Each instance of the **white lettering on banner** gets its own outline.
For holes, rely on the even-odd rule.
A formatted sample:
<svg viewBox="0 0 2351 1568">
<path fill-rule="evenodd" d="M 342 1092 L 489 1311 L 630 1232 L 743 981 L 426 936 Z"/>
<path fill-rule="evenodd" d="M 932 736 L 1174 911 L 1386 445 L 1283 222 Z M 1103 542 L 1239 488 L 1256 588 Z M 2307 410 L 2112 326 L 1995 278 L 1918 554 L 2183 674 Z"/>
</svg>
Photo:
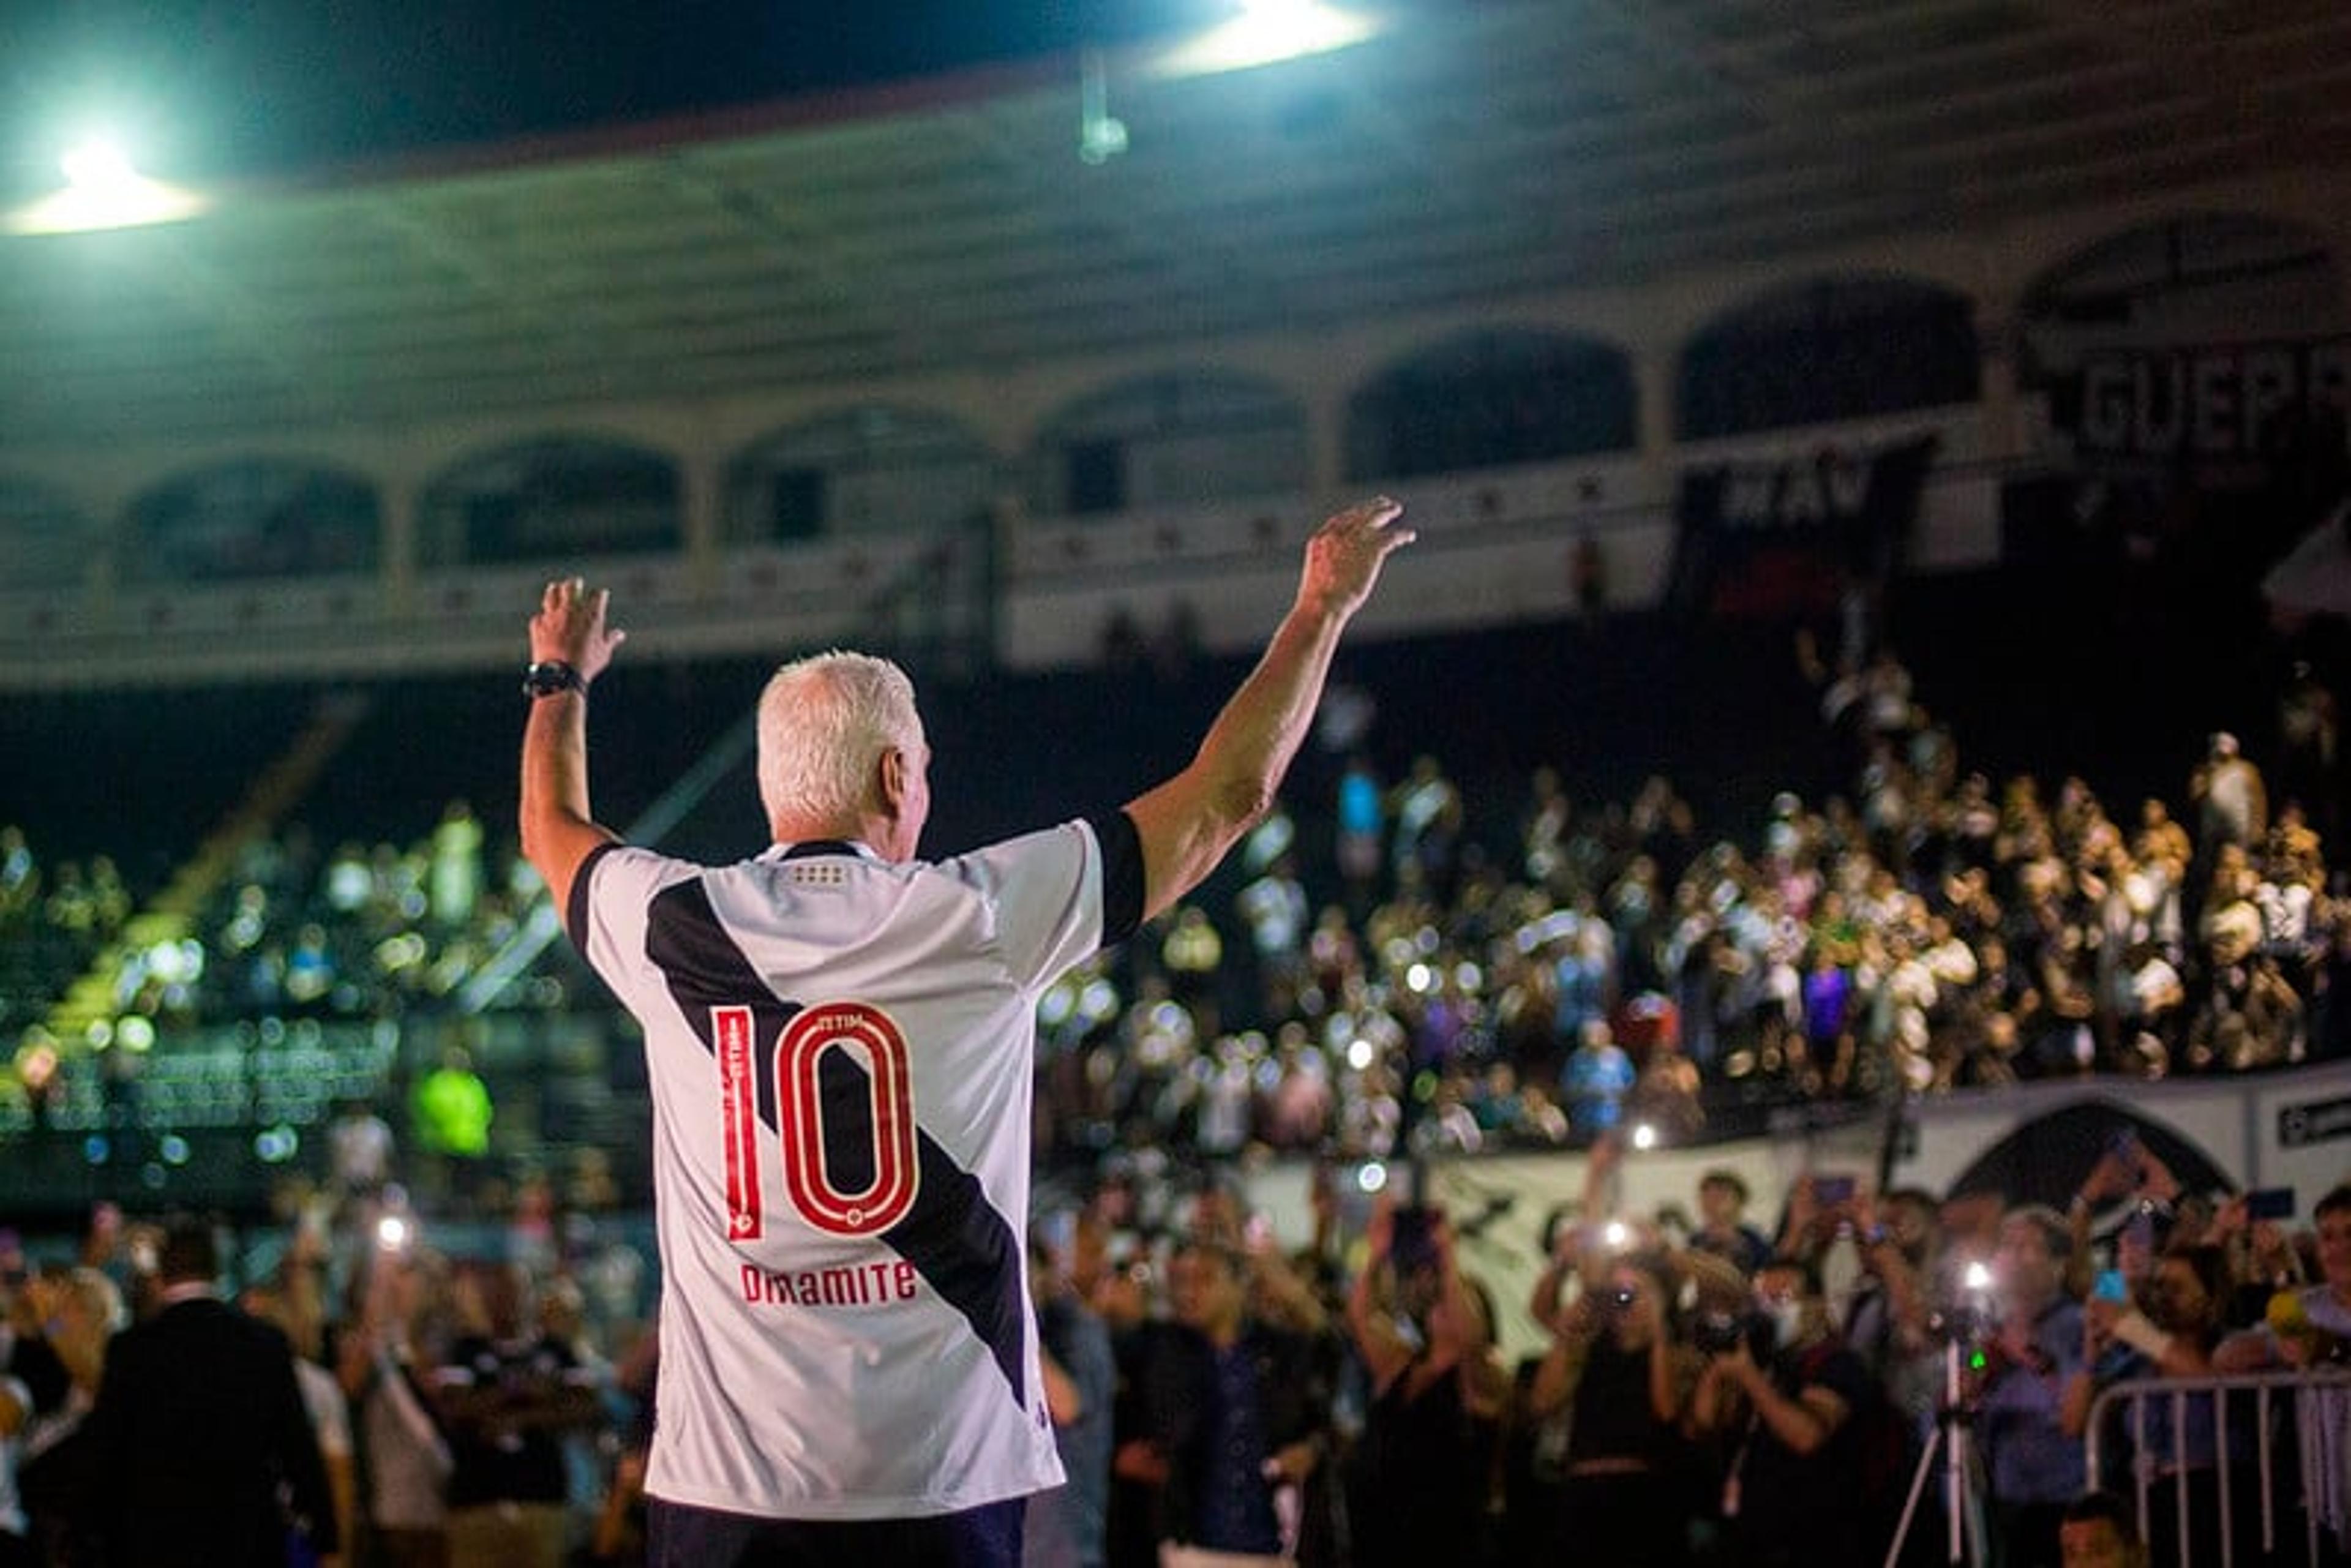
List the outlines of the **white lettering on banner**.
<svg viewBox="0 0 2351 1568">
<path fill-rule="evenodd" d="M 2288 1149 L 2351 1136 L 2351 1097 L 2290 1106 L 2279 1113 L 2279 1142 Z"/>
<path fill-rule="evenodd" d="M 1781 476 L 1780 469 L 1733 469 L 1729 471 L 1724 485 L 1722 512 L 1725 522 L 1733 525 L 1768 525 L 1775 519 L 1777 493 Z"/>
<path fill-rule="evenodd" d="M 2126 450 L 2132 397 L 2130 367 L 2120 360 L 2102 359 L 2091 361 L 2084 371 L 2082 403 L 2076 434 L 2081 445 L 2105 453 Z"/>
<path fill-rule="evenodd" d="M 1782 521 L 1813 523 L 1825 520 L 1830 514 L 1826 490 L 1821 481 L 1818 468 L 1799 465 L 1788 471 L 1782 489 L 1780 514 Z"/>
<path fill-rule="evenodd" d="M 2294 356 L 2281 346 L 2250 350 L 2244 359 L 2244 440 L 2249 448 L 2258 449 L 2259 434 L 2292 413 L 2297 384 Z"/>
<path fill-rule="evenodd" d="M 2073 434 L 2082 450 L 2106 455 L 2165 455 L 2182 453 L 2212 457 L 2253 456 L 2277 452 L 2304 423 L 2306 413 L 2351 408 L 2351 339 L 2306 343 L 2095 355 L 2082 368 L 2080 405 Z"/>
<path fill-rule="evenodd" d="M 1834 454 L 1771 466 L 1736 466 L 1727 469 L 1722 490 L 1721 517 L 1726 528 L 1751 529 L 1812 526 L 1834 519 L 1857 517 L 1866 504 L 1875 460 Z"/>
<path fill-rule="evenodd" d="M 1823 476 L 1833 501 L 1835 516 L 1858 516 L 1866 502 L 1874 465 L 1867 462 L 1856 463 L 1839 460 L 1827 464 Z"/>
<path fill-rule="evenodd" d="M 2233 451 L 2238 444 L 2238 369 L 2212 356 L 2199 357 L 2194 365 L 2194 412 L 2192 436 L 2195 449 L 2221 455 Z"/>
</svg>

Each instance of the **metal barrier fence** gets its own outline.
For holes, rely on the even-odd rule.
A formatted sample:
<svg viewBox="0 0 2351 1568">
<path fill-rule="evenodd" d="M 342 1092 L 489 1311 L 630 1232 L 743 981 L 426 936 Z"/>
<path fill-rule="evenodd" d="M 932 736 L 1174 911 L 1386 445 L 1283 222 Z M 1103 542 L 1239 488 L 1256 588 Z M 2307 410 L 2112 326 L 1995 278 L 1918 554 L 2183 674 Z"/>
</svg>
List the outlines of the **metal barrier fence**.
<svg viewBox="0 0 2351 1568">
<path fill-rule="evenodd" d="M 2210 1401 L 2210 1460 L 2220 1568 L 2235 1566 L 2238 1521 L 2233 1511 L 2241 1499 L 2232 1481 L 2231 1423 L 2233 1400 L 2250 1400 L 2260 1516 L 2259 1552 L 2263 1562 L 2277 1556 L 2281 1531 L 2294 1527 L 2281 1516 L 2279 1404 L 2291 1399 L 2295 1470 L 2291 1511 L 2300 1514 L 2301 1563 L 2319 1563 L 2322 1533 L 2331 1533 L 2336 1552 L 2351 1552 L 2351 1369 L 2329 1367 L 2303 1371 L 2136 1380 L 2112 1385 L 2092 1405 L 2085 1437 L 2086 1472 L 2093 1486 L 2103 1484 L 2110 1412 L 2126 1409 L 2139 1538 L 2152 1540 L 2152 1496 L 2159 1481 L 2177 1477 L 2172 1500 L 2180 1568 L 2191 1568 L 2195 1521 L 2189 1476 L 2205 1467 L 2191 1450 L 2192 1401 Z M 2168 1421 L 2169 1448 L 2148 1443 L 2149 1412 L 2160 1408 Z"/>
</svg>

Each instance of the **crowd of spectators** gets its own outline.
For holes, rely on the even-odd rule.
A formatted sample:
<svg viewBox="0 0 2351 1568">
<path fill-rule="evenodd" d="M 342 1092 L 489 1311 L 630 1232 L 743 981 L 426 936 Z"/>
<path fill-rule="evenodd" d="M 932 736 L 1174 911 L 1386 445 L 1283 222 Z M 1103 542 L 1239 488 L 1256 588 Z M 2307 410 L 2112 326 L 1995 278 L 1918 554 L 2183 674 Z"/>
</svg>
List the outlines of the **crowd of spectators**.
<svg viewBox="0 0 2351 1568">
<path fill-rule="evenodd" d="M 1992 778 L 1967 768 L 1953 734 L 1922 707 L 1902 664 L 1886 653 L 1809 670 L 1820 695 L 1819 747 L 1841 758 L 1850 787 L 1815 800 L 1758 787 L 1750 810 L 1707 828 L 1668 779 L 1653 777 L 1627 801 L 1578 800 L 1561 768 L 1470 789 L 1424 754 L 1389 780 L 1360 745 L 1324 769 L 1328 800 L 1296 800 L 1251 835 L 1233 871 L 1119 952 L 1069 975 L 1045 1003 L 1039 1099 L 1044 1156 L 1058 1166 L 1155 1150 L 1223 1157 L 1251 1150 L 1359 1155 L 1582 1145 L 1630 1113 L 1677 1140 L 1738 1129 L 1740 1107 L 1876 1097 L 2095 1071 L 2141 1077 L 2254 1069 L 2339 1053 L 2351 1021 L 2330 1005 L 2351 934 L 2313 820 L 2331 821 L 2335 779 L 2304 768 L 2273 810 L 2259 768 L 2224 734 L 2170 800 L 2107 804 L 2081 776 Z M 540 890 L 509 842 L 457 800 L 409 838 L 316 842 L 299 821 L 242 845 L 187 936 L 120 952 L 115 1003 L 158 1030 L 267 1016 L 408 1019 L 438 1011 L 514 934 Z M 48 936 L 52 966 L 85 962 L 120 929 L 133 900 L 104 863 L 45 865 L 22 831 L 0 829 L 0 925 Z M 606 1005 L 559 947 L 503 992 L 499 1006 L 549 1009 Z M 11 1015 L 21 1045 L 39 1020 Z"/>
<path fill-rule="evenodd" d="M 1582 1144 L 1631 1113 L 1677 1138 L 1698 1136 L 1727 1107 L 1761 1101 L 1869 1099 L 2095 1072 L 2139 1078 L 2252 1070 L 2341 1053 L 2351 1020 L 2331 1006 L 2351 926 L 2304 801 L 2269 802 L 2260 769 L 2226 734 L 2183 781 L 2183 810 L 2155 796 L 2110 808 L 2082 777 L 1993 779 L 1966 768 L 1952 734 L 1919 706 L 1901 664 L 1883 656 L 1818 674 L 1824 744 L 1853 759 L 1851 789 L 1814 803 L 1781 790 L 1746 833 L 1707 833 L 1668 780 L 1653 777 L 1630 802 L 1578 803 L 1555 768 L 1538 769 L 1519 800 L 1473 799 L 1426 755 L 1390 785 L 1360 756 L 1338 771 L 1327 855 L 1286 812 L 1249 840 L 1225 905 L 1187 905 L 1115 957 L 1072 974 L 1047 1002 L 1043 1097 L 1052 1145 L 1075 1156 L 1173 1145 L 1219 1157 L 1254 1147 L 1362 1155 Z M 1328 866 L 1324 885 L 1309 889 L 1301 867 Z"/>
<path fill-rule="evenodd" d="M 2224 1528 L 2239 1563 L 2338 1563 L 2351 1559 L 2351 1508 L 2338 1464 L 2351 1419 L 2351 1185 L 2325 1193 L 2304 1218 L 2259 1218 L 2246 1195 L 2188 1189 L 2147 1146 L 2117 1136 L 2064 1208 L 1886 1190 L 1825 1169 L 1798 1178 L 1779 1215 L 1750 1218 L 1736 1175 L 1709 1172 L 1693 1197 L 1639 1213 L 1619 1197 L 1623 1139 L 1609 1133 L 1590 1146 L 1582 1195 L 1550 1216 L 1525 1301 L 1497 1301 L 1484 1278 L 1522 1274 L 1511 1239 L 1393 1188 L 1357 1212 L 1331 1166 L 1312 1187 L 1311 1235 L 1280 1239 L 1238 1187 L 1210 1172 L 1186 1187 L 1115 1175 L 1038 1217 L 1030 1257 L 1052 1414 L 1071 1482 L 1029 1505 L 1029 1562 L 1143 1567 L 1186 1550 L 1288 1557 L 1307 1564 L 1520 1563 L 1564 1558 L 1669 1564 L 1865 1563 L 1947 1560 L 1934 1434 L 1962 1423 L 1979 1459 L 1965 1474 L 1970 1521 L 2005 1564 L 2088 1563 L 2068 1542 L 2147 1536 L 2152 1562 L 2179 1562 L 2180 1495 L 2197 1561 L 2215 1561 Z M 494 1242 L 445 1250 L 446 1233 L 404 1203 L 399 1158 L 373 1137 L 352 1139 L 354 1185 L 295 1195 L 291 1212 L 221 1247 L 214 1226 L 99 1211 L 72 1250 L 39 1256 L 0 1236 L 0 1561 L 70 1564 L 142 1561 L 131 1536 L 167 1499 L 170 1465 L 133 1472 L 149 1401 L 167 1398 L 185 1437 L 188 1383 L 159 1394 L 154 1343 L 186 1338 L 189 1302 L 274 1325 L 225 1339 L 261 1359 L 209 1385 L 247 1415 L 263 1406 L 274 1355 L 301 1404 L 266 1442 L 316 1444 L 318 1486 L 295 1487 L 272 1521 L 328 1562 L 469 1564 L 630 1563 L 641 1549 L 643 1466 L 655 1365 L 653 1309 L 620 1296 L 566 1203 L 543 1190 Z M 2321 1380 L 2269 1400 L 2164 1395 L 2133 1414 L 2127 1396 L 2154 1378 L 2297 1368 Z M 182 1501 L 186 1531 L 225 1528 L 226 1491 Z M 1537 1332 L 1515 1364 L 1499 1349 L 1505 1311 Z M 220 1448 L 247 1439 L 226 1419 L 205 1434 Z M 1902 1506 L 1920 1473 L 1931 1479 L 1906 1526 Z M 127 1331 L 168 1320 L 133 1355 Z"/>
<path fill-rule="evenodd" d="M 1331 768 L 1331 799 L 1275 814 L 1245 844 L 1235 877 L 1050 992 L 1040 1030 L 1039 1154 L 1079 1200 L 1039 1219 L 1032 1272 L 1071 1486 L 1031 1511 L 1035 1562 L 1147 1563 L 1165 1542 L 1327 1563 L 1520 1562 L 1604 1542 L 1606 1560 L 1753 1563 L 1879 1561 L 1909 1478 L 1949 1402 L 1947 1350 L 1963 1334 L 1985 1509 L 2009 1563 L 2053 1562 L 2074 1536 L 2135 1534 L 2137 1515 L 2094 1500 L 2133 1472 L 2085 1469 L 2098 1393 L 2149 1376 L 2332 1361 L 2351 1343 L 2351 1193 L 2329 1193 L 2301 1229 L 2179 1184 L 2143 1148 L 2109 1150 L 2068 1212 L 1800 1184 L 1769 1234 L 1743 1218 L 1738 1178 L 1719 1173 L 1696 1192 L 1698 1218 L 1619 1213 L 1614 1160 L 1634 1125 L 1698 1142 L 1755 1102 L 1859 1100 L 2064 1074 L 2234 1072 L 2336 1054 L 2346 1027 L 2331 1005 L 2351 923 L 2300 800 L 2269 801 L 2260 770 L 2223 735 L 2168 803 L 2110 811 L 2085 782 L 1970 773 L 1895 660 L 1817 670 L 1823 741 L 1852 760 L 1850 790 L 1814 803 L 1783 791 L 1724 837 L 1660 778 L 1622 803 L 1576 800 L 1558 769 L 1538 769 L 1515 800 L 1462 787 L 1431 754 L 1384 781 L 1366 753 Z M 366 1563 L 628 1561 L 643 1463 L 653 1338 L 645 1275 L 527 1172 L 505 1189 L 503 1234 L 461 1245 L 403 1196 L 422 1146 L 355 1104 L 327 1136 L 328 1179 L 217 1271 L 285 1336 L 336 1501 L 331 1539 Z M 402 1019 L 434 1013 L 516 929 L 537 890 L 507 848 L 456 802 L 415 841 L 314 847 L 298 829 L 245 846 L 184 946 L 124 954 L 118 1000 L 168 1030 L 268 1013 Z M 31 1561 L 102 1562 L 107 1472 L 89 1452 L 112 1333 L 177 1299 L 158 1277 L 165 1232 L 105 1213 L 72 1258 L 0 1257 L 12 1381 L 0 1380 L 0 1448 L 21 1485 L 0 1546 Z M 1311 1241 L 1284 1248 L 1216 1172 L 1265 1150 L 1342 1161 L 1457 1155 L 1505 1146 L 1585 1149 L 1587 1192 L 1551 1229 L 1531 1300 L 1497 1304 L 1479 1282 L 1494 1244 L 1420 1204 L 1384 1201 L 1353 1220 L 1319 1181 Z M 46 866 L 16 831 L 0 831 L 0 924 L 65 936 L 86 959 L 122 929 L 133 900 L 102 867 Z M 2110 1435 L 2109 1457 L 2141 1444 L 2199 1530 L 2219 1529 L 2221 1456 L 2253 1453 L 2255 1417 L 2205 1402 Z M 2340 1486 L 2283 1495 L 2283 1539 L 2340 1562 L 2346 1508 Z M 559 950 L 502 999 L 507 1007 L 595 1007 Z M 1505 1305 L 1539 1327 L 1542 1348 L 1513 1367 L 1496 1348 Z M 1941 1522 L 1929 1488 L 1912 1560 L 1937 1560 Z M 2325 1421 L 2271 1434 L 2289 1445 L 2340 1440 Z M 2232 1529 L 2261 1513 L 2233 1490 Z M 642 1199 L 604 1190 L 581 1213 Z"/>
<path fill-rule="evenodd" d="M 2304 1224 L 2252 1218 L 2244 1196 L 2186 1191 L 2146 1149 L 2118 1142 L 2101 1157 L 2068 1209 L 1842 1186 L 1826 1172 L 1802 1178 L 1770 1237 L 1739 1218 L 1737 1177 L 1714 1174 L 1708 1220 L 1625 1212 L 1614 1197 L 1619 1145 L 1612 1134 L 1594 1145 L 1583 1199 L 1554 1215 L 1526 1312 L 1542 1337 L 1514 1366 L 1497 1349 L 1498 1304 L 1481 1281 L 1499 1243 L 1435 1207 L 1384 1196 L 1352 1231 L 1329 1186 L 1317 1188 L 1315 1236 L 1296 1249 L 1277 1246 L 1233 1193 L 1212 1185 L 1154 1226 L 1117 1181 L 1048 1233 L 1037 1281 L 1061 1325 L 1046 1338 L 1085 1409 L 1109 1409 L 1108 1435 L 1063 1427 L 1071 1488 L 1036 1505 L 1100 1544 L 1051 1561 L 1142 1566 L 1174 1546 L 1323 1564 L 1588 1561 L 1667 1564 L 1852 1564 L 1950 1560 L 1936 1434 L 1963 1428 L 1975 1458 L 1961 1469 L 1970 1560 L 2025 1565 L 2106 1562 L 2090 1550 L 2147 1548 L 2146 1562 L 2181 1562 L 2179 1491 L 2196 1562 L 2216 1562 L 2224 1528 L 2239 1563 L 2342 1563 L 2351 1546 L 2351 1515 L 2337 1472 L 2349 1403 L 2335 1380 L 2266 1400 L 2168 1394 L 2134 1413 L 2129 1396 L 2150 1380 L 2351 1361 L 2351 1185 L 2326 1193 Z"/>
<path fill-rule="evenodd" d="M 254 1560 L 256 1530 L 270 1561 L 405 1564 L 552 1564 L 630 1560 L 638 1542 L 635 1490 L 650 1422 L 653 1344 L 643 1258 L 540 1185 L 519 1194 L 499 1234 L 458 1233 L 419 1214 L 399 1183 L 321 1188 L 288 1184 L 283 1216 L 255 1228 L 179 1214 L 127 1219 L 109 1203 L 69 1247 L 0 1239 L 0 1562 L 63 1564 Z M 180 1444 L 227 1465 L 216 1485 L 189 1479 L 208 1470 L 170 1447 Z M 271 1360 L 300 1404 L 280 1419 Z"/>
<path fill-rule="evenodd" d="M 12 1036 L 38 1018 L 40 1009 L 121 929 L 131 912 L 132 896 L 110 857 L 94 857 L 87 866 L 73 861 L 45 868 L 24 828 L 15 824 L 0 824 L 0 1030 Z"/>
</svg>

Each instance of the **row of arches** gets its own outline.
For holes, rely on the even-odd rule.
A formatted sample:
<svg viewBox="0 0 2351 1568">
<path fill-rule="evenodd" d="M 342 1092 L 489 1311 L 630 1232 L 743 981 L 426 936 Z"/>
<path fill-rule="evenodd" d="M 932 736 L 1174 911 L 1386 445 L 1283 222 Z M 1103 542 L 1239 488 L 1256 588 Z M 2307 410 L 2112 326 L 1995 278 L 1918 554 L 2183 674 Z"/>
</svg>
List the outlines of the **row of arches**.
<svg viewBox="0 0 2351 1568">
<path fill-rule="evenodd" d="M 1040 515 L 1083 515 L 1299 491 L 1315 483 L 1309 407 L 1298 391 L 1270 378 L 1220 370 L 1176 370 L 1123 381 L 1077 400 L 1046 421 L 1027 455 L 1009 460 L 967 422 L 935 409 L 869 403 L 824 413 L 749 443 L 724 465 L 716 526 L 729 545 L 883 529 L 927 531 L 973 517 L 1002 494 L 1021 494 Z M 1668 397 L 1672 437 L 1695 441 L 1975 402 L 1983 355 L 1974 300 L 1944 286 L 1896 276 L 1820 278 L 1766 292 L 1718 317 L 1681 349 Z M 1628 350 L 1601 337 L 1554 329 L 1498 325 L 1421 348 L 1367 377 L 1346 399 L 1339 459 L 1350 484 L 1635 451 L 1641 438 L 1642 393 Z M 550 434 L 461 457 L 418 489 L 413 512 L 414 564 L 424 570 L 674 550 L 684 542 L 686 476 L 674 454 L 601 435 Z M 2013 350 L 2020 380 L 2062 376 L 2083 343 L 2114 332 L 2175 329 L 2199 307 L 2224 300 L 2235 319 L 2310 320 L 2314 303 L 2337 294 L 2335 263 L 2322 241 L 2267 219 L 2187 219 L 2116 237 L 2051 274 L 2022 304 Z M 374 571 L 382 565 L 384 504 L 377 483 L 361 474 L 271 458 L 234 461 L 172 477 L 135 497 L 110 538 L 123 580 L 198 582 Z M 0 548 L 19 584 L 69 581 L 83 570 L 94 536 L 61 497 L 0 476 Z"/>
<path fill-rule="evenodd" d="M 829 413 L 757 440 L 726 465 L 719 528 L 728 543 L 790 539 L 872 529 L 927 529 L 971 516 L 1010 489 L 1044 515 L 1100 515 L 1149 501 L 1206 502 L 1310 487 L 1312 458 L 1307 404 L 1295 391 L 1266 377 L 1186 369 L 1121 382 L 1067 406 L 1046 423 L 1027 460 L 1009 464 L 970 425 L 939 410 L 870 404 Z M 1570 332 L 1516 327 L 1475 330 L 1426 348 L 1374 375 L 1350 399 L 1343 441 L 1346 478 L 1366 483 L 1635 449 L 1639 403 L 1630 356 L 1617 345 Z M 1976 351 L 1966 302 L 1926 285 L 1816 285 L 1802 308 L 1772 303 L 1709 331 L 1686 355 L 1681 434 L 1686 439 L 1971 400 Z M 684 538 L 684 477 L 673 455 L 607 437 L 551 434 L 463 457 L 420 489 L 415 514 L 416 564 L 429 570 L 580 554 L 621 555 L 676 549 Z M 381 565 L 383 507 L 375 484 L 363 475 L 269 458 L 234 461 L 172 477 L 132 500 L 120 534 L 127 581 L 214 581 L 367 571 Z M 1860 374 L 1840 382 L 1851 394 L 1824 402 L 1808 379 L 1799 401 L 1779 407 L 1772 364 L 1810 321 L 1815 360 L 1871 361 L 1866 327 L 1883 315 L 1916 325 L 1886 340 L 1908 367 L 1927 344 L 1929 375 Z M 77 531 L 59 501 L 21 486 L 0 487 L 0 525 L 56 536 Z M 1877 311 L 1835 304 L 1855 290 Z M 60 551 L 50 567 L 74 570 L 78 552 Z"/>
</svg>

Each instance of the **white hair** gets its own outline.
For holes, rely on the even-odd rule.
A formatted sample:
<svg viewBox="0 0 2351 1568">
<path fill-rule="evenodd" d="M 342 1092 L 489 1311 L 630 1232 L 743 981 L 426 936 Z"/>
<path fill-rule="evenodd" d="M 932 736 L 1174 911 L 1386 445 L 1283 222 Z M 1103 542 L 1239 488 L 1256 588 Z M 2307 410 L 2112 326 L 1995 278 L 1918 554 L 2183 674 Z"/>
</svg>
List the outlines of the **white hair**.
<svg viewBox="0 0 2351 1568">
<path fill-rule="evenodd" d="M 128 1326 L 129 1315 L 121 1291 L 110 1276 L 89 1266 L 77 1266 L 68 1270 L 60 1281 L 61 1291 L 75 1297 L 99 1327 L 110 1333 Z"/>
<path fill-rule="evenodd" d="M 925 736 L 911 681 L 894 662 L 866 654 L 831 649 L 779 667 L 764 689 L 758 709 L 758 779 L 762 805 L 771 824 L 780 819 L 848 821 L 866 808 L 881 757 L 893 747 L 920 754 Z"/>
</svg>

